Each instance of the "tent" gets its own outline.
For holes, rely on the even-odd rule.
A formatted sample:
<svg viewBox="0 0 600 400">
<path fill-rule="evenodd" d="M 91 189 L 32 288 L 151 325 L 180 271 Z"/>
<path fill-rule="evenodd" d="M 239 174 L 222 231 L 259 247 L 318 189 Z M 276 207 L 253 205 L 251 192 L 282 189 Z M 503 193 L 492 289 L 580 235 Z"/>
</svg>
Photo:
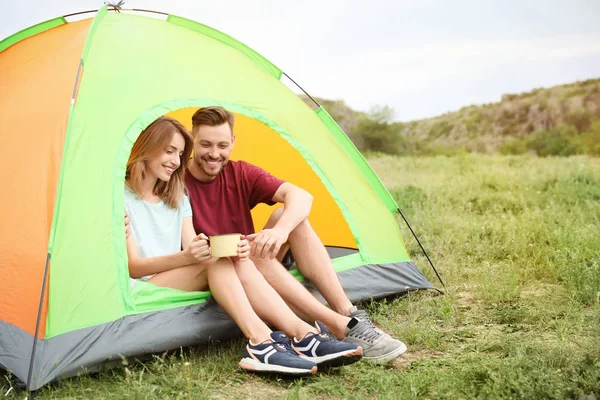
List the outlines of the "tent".
<svg viewBox="0 0 600 400">
<path fill-rule="evenodd" d="M 167 113 L 190 127 L 192 111 L 206 105 L 222 105 L 237 114 L 237 143 L 232 158 L 250 161 L 310 191 L 316 198 L 310 221 L 328 249 L 344 287 L 353 302 L 432 287 L 407 254 L 396 219 L 397 205 L 356 148 L 322 107 L 309 107 L 282 82 L 287 75 L 262 56 L 229 36 L 194 21 L 172 15 L 113 12 L 103 6 L 93 18 L 61 17 L 32 26 L 0 42 L 0 142 L 10 170 L 0 176 L 3 193 L 0 210 L 0 367 L 11 371 L 32 391 L 60 377 L 72 376 L 83 370 L 93 372 L 120 355 L 132 357 L 239 335 L 237 328 L 206 292 L 182 292 L 145 283 L 130 289 L 123 224 L 123 192 L 126 160 L 139 133 L 156 118 Z M 257 226 L 264 224 L 270 208 L 259 206 L 253 211 Z"/>
</svg>

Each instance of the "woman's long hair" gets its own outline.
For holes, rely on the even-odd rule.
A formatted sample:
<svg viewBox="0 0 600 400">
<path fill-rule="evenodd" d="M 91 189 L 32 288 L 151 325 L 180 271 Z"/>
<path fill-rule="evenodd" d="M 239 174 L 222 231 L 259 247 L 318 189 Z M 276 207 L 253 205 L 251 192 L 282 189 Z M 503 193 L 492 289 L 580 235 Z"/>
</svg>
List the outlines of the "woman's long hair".
<svg viewBox="0 0 600 400">
<path fill-rule="evenodd" d="M 187 129 L 178 121 L 170 117 L 162 116 L 150 124 L 141 134 L 133 146 L 126 168 L 126 182 L 133 191 L 141 197 L 142 182 L 146 175 L 145 162 L 165 151 L 170 144 L 173 136 L 177 132 L 183 136 L 185 143 L 183 154 L 180 159 L 180 166 L 172 174 L 168 183 L 158 179 L 152 192 L 161 198 L 170 208 L 177 208 L 181 203 L 184 193 L 184 176 L 186 167 L 192 151 L 193 141 Z"/>
</svg>

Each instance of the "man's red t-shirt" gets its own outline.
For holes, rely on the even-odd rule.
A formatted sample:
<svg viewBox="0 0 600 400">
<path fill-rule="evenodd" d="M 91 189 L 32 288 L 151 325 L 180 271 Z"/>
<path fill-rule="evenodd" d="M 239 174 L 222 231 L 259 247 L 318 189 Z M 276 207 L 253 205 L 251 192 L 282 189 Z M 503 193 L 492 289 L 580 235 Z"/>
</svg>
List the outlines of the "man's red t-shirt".
<svg viewBox="0 0 600 400">
<path fill-rule="evenodd" d="M 185 181 L 193 213 L 193 223 L 196 233 L 203 233 L 210 236 L 219 234 L 236 233 L 247 235 L 255 232 L 251 214 L 251 210 L 259 203 L 275 204 L 272 199 L 276 191 L 284 181 L 277 178 L 260 168 L 243 161 L 229 161 L 215 179 L 206 182 L 198 180 L 187 170 L 185 176 Z"/>
</svg>

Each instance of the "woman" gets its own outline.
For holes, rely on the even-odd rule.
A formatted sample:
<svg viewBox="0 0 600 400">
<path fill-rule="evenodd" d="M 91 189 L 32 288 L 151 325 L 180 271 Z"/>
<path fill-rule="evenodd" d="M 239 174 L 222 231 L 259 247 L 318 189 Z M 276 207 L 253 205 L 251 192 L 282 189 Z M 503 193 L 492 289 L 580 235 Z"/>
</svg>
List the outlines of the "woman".
<svg viewBox="0 0 600 400">
<path fill-rule="evenodd" d="M 168 117 L 160 117 L 143 131 L 134 145 L 126 168 L 125 209 L 130 221 L 130 233 L 126 240 L 130 276 L 158 285 L 186 291 L 204 290 L 208 287 L 207 272 L 207 262 L 211 260 L 209 247 L 204 234 L 196 235 L 192 223 L 192 213 L 188 198 L 184 193 L 184 168 L 181 161 L 189 159 L 192 147 L 192 139 L 184 126 L 176 120 Z M 248 257 L 248 246 L 245 240 L 240 243 L 239 252 L 242 257 Z"/>
</svg>

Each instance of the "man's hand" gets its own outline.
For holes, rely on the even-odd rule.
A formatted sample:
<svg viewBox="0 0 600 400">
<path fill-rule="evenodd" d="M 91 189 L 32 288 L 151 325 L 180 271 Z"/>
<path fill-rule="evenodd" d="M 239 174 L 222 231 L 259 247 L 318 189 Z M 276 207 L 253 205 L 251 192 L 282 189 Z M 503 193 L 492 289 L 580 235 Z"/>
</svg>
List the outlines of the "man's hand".
<svg viewBox="0 0 600 400">
<path fill-rule="evenodd" d="M 250 249 L 251 249 L 249 241 L 247 240 L 245 235 L 241 235 L 240 237 L 240 241 L 238 245 L 238 255 L 232 258 L 233 261 L 246 261 L 249 259 L 250 253 Z"/>
<path fill-rule="evenodd" d="M 265 258 L 269 257 L 271 259 L 275 258 L 279 252 L 280 248 L 287 242 L 290 233 L 280 228 L 272 228 L 270 229 L 265 229 L 257 233 L 246 236 L 246 238 L 250 241 L 251 251 L 251 255 L 254 257 Z"/>
<path fill-rule="evenodd" d="M 128 215 L 127 212 L 124 212 L 124 217 L 125 231 L 126 239 L 128 239 L 131 234 L 130 225 L 130 220 Z"/>
<path fill-rule="evenodd" d="M 194 238 L 187 249 L 189 259 L 194 263 L 206 261 L 211 259 L 210 250 L 208 243 L 208 237 L 202 233 Z"/>
</svg>

